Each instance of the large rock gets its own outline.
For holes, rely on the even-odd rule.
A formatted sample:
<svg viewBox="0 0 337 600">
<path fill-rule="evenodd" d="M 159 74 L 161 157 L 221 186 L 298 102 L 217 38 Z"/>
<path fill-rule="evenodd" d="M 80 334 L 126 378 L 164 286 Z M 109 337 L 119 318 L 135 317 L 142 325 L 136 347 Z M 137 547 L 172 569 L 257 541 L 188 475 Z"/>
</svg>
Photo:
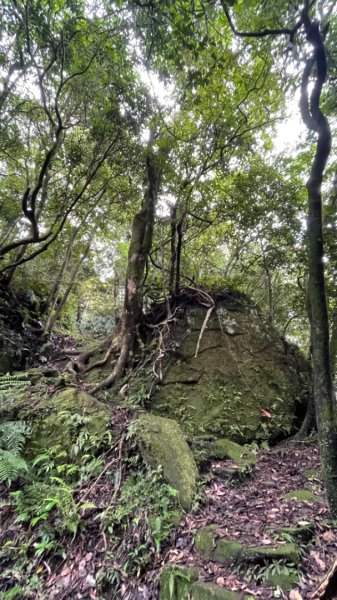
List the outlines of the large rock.
<svg viewBox="0 0 337 600">
<path fill-rule="evenodd" d="M 296 348 L 286 343 L 271 326 L 264 322 L 259 311 L 247 297 L 236 292 L 229 292 L 219 297 L 205 327 L 207 308 L 195 302 L 182 303 L 175 312 L 176 317 L 172 332 L 172 341 L 167 349 L 163 379 L 158 383 L 156 391 L 151 401 L 151 410 L 156 414 L 176 419 L 188 435 L 212 435 L 240 442 L 248 442 L 254 439 L 276 439 L 292 431 L 296 412 L 301 402 L 303 411 L 303 398 L 309 389 L 310 368 Z"/>
<path fill-rule="evenodd" d="M 51 397 L 31 398 L 28 390 L 20 391 L 15 402 L 9 405 L 7 413 L 2 410 L 2 417 L 11 420 L 24 420 L 30 425 L 32 432 L 26 443 L 25 452 L 29 458 L 46 450 L 57 446 L 71 455 L 73 447 L 80 432 L 83 428 L 87 429 L 89 434 L 98 438 L 104 434 L 111 418 L 110 408 L 76 387 L 71 387 Z"/>
<path fill-rule="evenodd" d="M 225 589 L 214 584 L 201 581 L 198 580 L 199 574 L 198 569 L 194 567 L 188 568 L 172 565 L 168 565 L 164 567 L 160 580 L 160 600 L 242 600 L 249 597 L 244 594 L 241 594 Z"/>
<path fill-rule="evenodd" d="M 197 468 L 192 454 L 188 446 L 180 427 L 176 421 L 151 414 L 144 414 L 137 420 L 137 431 L 140 442 L 141 453 L 146 463 L 153 468 L 157 468 L 160 464 L 163 469 L 163 475 L 167 480 L 179 493 L 179 501 L 182 507 L 186 510 L 190 510 L 195 494 L 196 488 Z"/>
<path fill-rule="evenodd" d="M 214 560 L 222 564 L 232 565 L 236 563 L 242 563 L 271 562 L 275 560 L 283 560 L 298 565 L 300 561 L 300 553 L 298 545 L 294 543 L 281 544 L 274 546 L 247 546 L 239 541 L 223 538 L 217 538 L 216 534 L 217 526 L 212 525 L 198 530 L 195 537 L 195 548 L 205 559 Z"/>
</svg>

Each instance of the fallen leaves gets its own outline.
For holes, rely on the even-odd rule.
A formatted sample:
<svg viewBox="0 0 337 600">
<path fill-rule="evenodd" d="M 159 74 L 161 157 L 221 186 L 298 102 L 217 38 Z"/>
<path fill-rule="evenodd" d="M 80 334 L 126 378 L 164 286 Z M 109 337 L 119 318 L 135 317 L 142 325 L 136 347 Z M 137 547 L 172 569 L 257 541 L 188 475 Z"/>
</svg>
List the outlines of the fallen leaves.
<svg viewBox="0 0 337 600">
<path fill-rule="evenodd" d="M 301 594 L 296 590 L 291 590 L 289 596 L 289 600 L 303 600 L 303 598 Z"/>
<path fill-rule="evenodd" d="M 317 551 L 312 550 L 311 552 L 310 550 L 310 556 L 312 556 L 321 572 L 323 572 L 326 570 L 326 566 L 325 562 L 321 559 Z"/>
</svg>

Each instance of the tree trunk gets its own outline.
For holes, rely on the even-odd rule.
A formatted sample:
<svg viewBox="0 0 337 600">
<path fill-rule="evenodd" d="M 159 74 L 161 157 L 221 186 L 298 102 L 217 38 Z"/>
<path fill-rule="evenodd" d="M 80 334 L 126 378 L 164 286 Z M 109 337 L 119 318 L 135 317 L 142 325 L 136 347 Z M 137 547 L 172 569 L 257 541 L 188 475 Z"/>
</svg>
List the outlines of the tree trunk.
<svg viewBox="0 0 337 600">
<path fill-rule="evenodd" d="M 337 356 L 337 310 L 335 309 L 333 313 L 332 318 L 330 344 L 330 353 L 331 371 L 332 377 L 334 381 L 336 376 Z"/>
<path fill-rule="evenodd" d="M 263 265 L 265 273 L 267 283 L 268 297 L 268 319 L 271 325 L 273 325 L 274 319 L 274 299 L 273 294 L 272 275 L 269 267 L 268 260 L 262 240 L 260 241 L 260 245 L 263 262 Z"/>
<path fill-rule="evenodd" d="M 170 267 L 169 286 L 170 294 L 173 295 L 175 288 L 176 263 L 177 251 L 176 245 L 177 225 L 177 204 L 171 208 L 171 229 L 170 252 Z"/>
<path fill-rule="evenodd" d="M 55 325 L 55 324 L 61 313 L 72 289 L 79 271 L 83 263 L 89 252 L 90 248 L 91 242 L 93 234 L 86 246 L 84 251 L 75 265 L 70 276 L 70 279 L 66 289 L 60 302 L 50 314 L 45 326 L 43 333 L 44 337 L 48 337 L 51 333 Z"/>
<path fill-rule="evenodd" d="M 152 245 L 153 230 L 157 197 L 160 181 L 161 170 L 158 160 L 149 145 L 146 160 L 146 184 L 141 209 L 133 219 L 132 232 L 128 255 L 128 260 L 126 278 L 124 308 L 122 320 L 122 342 L 120 355 L 111 375 L 91 389 L 92 394 L 111 385 L 121 377 L 134 352 L 136 339 L 140 332 L 143 321 L 143 284 L 145 267 Z"/>
<path fill-rule="evenodd" d="M 177 237 L 176 260 L 176 273 L 175 294 L 179 294 L 180 290 L 181 276 L 181 256 L 182 250 L 183 234 L 183 230 L 184 214 L 177 224 Z"/>
<path fill-rule="evenodd" d="M 325 286 L 323 252 L 322 202 L 321 188 L 324 173 L 331 147 L 331 136 L 329 124 L 320 107 L 320 99 L 327 72 L 324 36 L 319 28 L 319 24 L 308 17 L 308 6 L 302 17 L 308 40 L 314 47 L 312 58 L 308 59 L 302 78 L 301 103 L 302 117 L 306 125 L 317 133 L 316 151 L 307 183 L 308 201 L 308 228 L 307 232 L 309 277 L 308 290 L 311 313 L 311 335 L 313 351 L 313 376 L 315 405 L 321 455 L 328 501 L 333 518 L 337 518 L 337 432 L 335 422 L 335 412 L 329 349 L 329 325 Z M 315 67 L 315 79 L 309 102 L 308 93 L 309 79 Z"/>
<path fill-rule="evenodd" d="M 51 312 L 55 309 L 60 288 L 64 275 L 68 267 L 70 261 L 74 243 L 78 230 L 77 228 L 76 230 L 72 235 L 67 245 L 66 252 L 59 272 L 57 276 L 50 292 L 46 303 L 46 307 L 45 311 L 48 312 L 51 307 Z"/>
</svg>

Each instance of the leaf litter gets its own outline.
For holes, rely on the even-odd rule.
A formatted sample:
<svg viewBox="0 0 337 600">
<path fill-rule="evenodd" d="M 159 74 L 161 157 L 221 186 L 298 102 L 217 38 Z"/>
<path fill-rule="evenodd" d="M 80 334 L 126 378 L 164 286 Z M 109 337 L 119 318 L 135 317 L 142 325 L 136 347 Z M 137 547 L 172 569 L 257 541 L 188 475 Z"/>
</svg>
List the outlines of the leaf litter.
<svg viewBox="0 0 337 600">
<path fill-rule="evenodd" d="M 216 461 L 210 464 L 205 476 L 204 494 L 192 514 L 187 514 L 173 531 L 169 540 L 159 551 L 149 537 L 148 514 L 139 514 L 130 527 L 122 531 L 109 533 L 100 527 L 100 515 L 109 505 L 116 492 L 116 486 L 110 473 L 119 466 L 120 448 L 118 444 L 104 458 L 103 469 L 111 464 L 95 486 L 87 485 L 78 490 L 78 497 L 84 496 L 89 507 L 82 510 L 83 525 L 75 538 L 65 540 L 66 552 L 63 556 L 51 555 L 38 563 L 32 575 L 40 577 L 40 587 L 30 595 L 27 590 L 27 598 L 58 600 L 158 600 L 160 575 L 164 564 L 198 567 L 201 579 L 232 591 L 242 592 L 258 599 L 267 600 L 277 597 L 292 600 L 309 600 L 334 561 L 337 553 L 337 532 L 330 520 L 321 477 L 318 445 L 314 442 L 295 443 L 290 440 L 271 449 L 258 452 L 258 459 L 250 478 L 236 485 L 224 476 L 225 468 L 234 464 L 230 461 Z M 286 593 L 277 591 L 260 578 L 247 580 L 245 572 L 201 557 L 194 548 L 195 532 L 208 525 L 217 525 L 216 535 L 250 545 L 271 545 L 285 541 L 277 532 L 283 527 L 311 525 L 314 538 L 309 542 L 301 542 L 300 582 L 296 588 Z M 28 536 L 34 536 L 34 531 L 15 522 L 8 506 L 1 510 L 1 543 L 19 536 L 22 541 Z M 287 500 L 283 497 L 290 491 L 307 489 L 315 494 L 317 501 L 298 501 L 295 497 Z M 113 407 L 113 421 L 119 425 L 122 436 L 129 418 L 126 412 Z M 140 564 L 137 574 L 128 572 L 128 555 L 139 552 Z M 106 572 L 113 572 L 115 577 L 103 591 L 99 577 Z M 142 568 L 142 554 L 146 551 L 151 554 L 146 568 Z M 13 570 L 11 574 L 12 584 L 20 583 L 20 573 Z M 124 459 L 129 450 L 126 446 Z"/>
</svg>

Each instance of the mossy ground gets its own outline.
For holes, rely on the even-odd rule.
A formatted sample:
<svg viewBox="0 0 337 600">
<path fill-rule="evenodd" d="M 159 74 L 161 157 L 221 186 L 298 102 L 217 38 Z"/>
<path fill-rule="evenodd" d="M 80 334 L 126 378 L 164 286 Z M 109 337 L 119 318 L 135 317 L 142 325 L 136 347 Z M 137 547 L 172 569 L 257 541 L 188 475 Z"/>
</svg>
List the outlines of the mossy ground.
<svg viewBox="0 0 337 600">
<path fill-rule="evenodd" d="M 294 490 L 289 492 L 283 496 L 284 501 L 285 500 L 295 500 L 299 502 L 302 502 L 321 503 L 322 501 L 321 497 L 315 494 L 310 490 L 304 489 L 297 489 L 299 490 Z"/>
</svg>

